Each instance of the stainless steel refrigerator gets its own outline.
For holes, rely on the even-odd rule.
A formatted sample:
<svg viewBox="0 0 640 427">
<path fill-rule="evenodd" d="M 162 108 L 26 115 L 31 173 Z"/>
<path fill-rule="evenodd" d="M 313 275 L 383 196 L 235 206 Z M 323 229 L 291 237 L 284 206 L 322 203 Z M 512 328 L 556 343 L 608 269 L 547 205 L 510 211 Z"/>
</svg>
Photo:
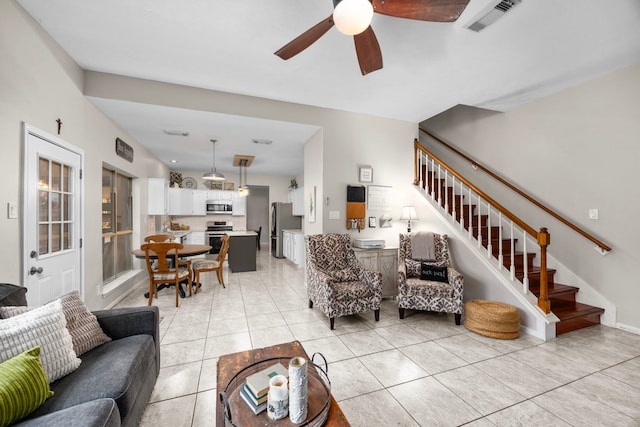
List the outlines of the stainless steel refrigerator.
<svg viewBox="0 0 640 427">
<path fill-rule="evenodd" d="M 283 258 L 283 229 L 302 229 L 302 216 L 292 216 L 292 204 L 288 203 L 274 202 L 271 207 L 271 252 L 274 257 L 279 258 Z"/>
</svg>

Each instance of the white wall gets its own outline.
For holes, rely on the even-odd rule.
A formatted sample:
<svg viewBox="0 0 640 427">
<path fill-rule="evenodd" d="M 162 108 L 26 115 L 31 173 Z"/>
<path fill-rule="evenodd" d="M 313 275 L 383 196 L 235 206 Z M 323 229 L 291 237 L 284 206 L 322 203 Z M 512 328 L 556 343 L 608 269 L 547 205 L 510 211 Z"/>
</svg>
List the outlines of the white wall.
<svg viewBox="0 0 640 427">
<path fill-rule="evenodd" d="M 315 224 L 305 220 L 305 233 L 326 232 L 345 232 L 346 188 L 348 184 L 358 184 L 358 164 L 371 165 L 374 170 L 372 184 L 392 186 L 394 208 L 391 214 L 395 219 L 399 218 L 402 205 L 417 203 L 416 195 L 411 190 L 412 176 L 413 141 L 417 136 L 417 123 L 382 118 L 322 108 L 189 87 L 96 72 L 85 72 L 85 95 L 90 96 L 193 109 L 315 125 L 323 130 L 310 139 L 305 147 L 305 168 L 304 177 L 305 199 L 309 198 L 309 191 L 316 187 L 316 202 L 320 201 Z M 350 231 L 359 237 L 373 236 L 385 239 L 389 245 L 398 245 L 398 234 L 403 228 L 401 222 L 396 222 L 394 228 L 357 231 Z M 329 210 L 340 210 L 342 220 L 328 220 Z M 324 203 L 328 196 L 329 206 Z M 316 169 L 321 164 L 321 173 Z"/>
<path fill-rule="evenodd" d="M 574 273 L 576 277 L 559 277 L 556 281 L 582 287 L 578 297 L 589 304 L 601 295 L 617 307 L 617 317 L 613 323 L 620 327 L 640 332 L 640 289 L 637 278 L 640 255 L 638 250 L 637 213 L 640 208 L 637 185 L 640 180 L 640 168 L 635 164 L 640 156 L 640 103 L 637 96 L 640 91 L 640 65 L 635 65 L 506 113 L 498 113 L 461 106 L 427 120 L 423 125 L 536 198 L 549 207 L 613 247 L 613 251 L 604 258 L 596 252 L 593 244 L 532 206 L 514 196 L 480 171 L 476 171 L 439 144 L 425 142 L 429 148 L 518 215 L 535 228 L 548 227 L 551 234 L 550 254 Z M 599 210 L 599 220 L 588 220 L 588 211 L 591 207 Z"/>
<path fill-rule="evenodd" d="M 139 144 L 93 107 L 82 94 L 83 72 L 14 1 L 1 1 L 0 6 L 0 104 L 0 139 L 3 147 L 0 174 L 3 184 L 0 189 L 0 203 L 4 208 L 8 202 L 20 202 L 22 197 L 22 123 L 25 122 L 48 133 L 57 134 L 57 117 L 63 122 L 59 138 L 84 150 L 85 154 L 84 186 L 85 190 L 84 252 L 86 265 L 93 266 L 84 270 L 84 300 L 91 309 L 106 307 L 121 296 L 125 288 L 104 298 L 101 294 L 102 270 L 95 265 L 101 265 L 102 253 L 101 230 L 101 203 L 102 167 L 104 162 L 136 177 L 168 176 L 167 168 Z M 2 264 L 2 282 L 22 284 L 22 225 L 20 219 L 8 219 L 4 213 L 0 218 L 0 232 L 5 243 L 0 247 L 0 257 Z M 135 184 L 136 196 L 145 203 L 136 207 L 134 220 L 142 231 L 146 229 L 146 182 Z M 120 137 L 135 149 L 134 163 L 129 163 L 115 155 L 115 137 Z"/>
</svg>

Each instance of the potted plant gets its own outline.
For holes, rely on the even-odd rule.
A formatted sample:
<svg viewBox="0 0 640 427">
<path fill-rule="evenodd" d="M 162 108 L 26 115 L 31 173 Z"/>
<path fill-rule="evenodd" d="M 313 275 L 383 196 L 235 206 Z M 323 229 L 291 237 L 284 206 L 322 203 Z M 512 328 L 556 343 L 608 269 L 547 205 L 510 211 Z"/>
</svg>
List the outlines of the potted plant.
<svg viewBox="0 0 640 427">
<path fill-rule="evenodd" d="M 289 190 L 294 190 L 298 188 L 297 180 L 295 178 L 291 178 L 290 181 Z"/>
</svg>

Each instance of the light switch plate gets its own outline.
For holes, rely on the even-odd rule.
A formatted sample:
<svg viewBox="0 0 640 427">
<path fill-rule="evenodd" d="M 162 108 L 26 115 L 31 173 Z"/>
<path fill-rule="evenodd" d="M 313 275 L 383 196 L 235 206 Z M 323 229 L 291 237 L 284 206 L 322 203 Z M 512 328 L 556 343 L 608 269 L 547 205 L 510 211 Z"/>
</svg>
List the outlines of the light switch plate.
<svg viewBox="0 0 640 427">
<path fill-rule="evenodd" d="M 589 219 L 593 220 L 597 220 L 598 218 L 598 209 L 592 209 L 594 208 L 590 209 L 589 209 L 588 213 L 589 215 Z"/>
<path fill-rule="evenodd" d="M 17 217 L 17 206 L 16 202 L 8 202 L 7 207 L 7 211 L 8 219 L 16 219 Z"/>
<path fill-rule="evenodd" d="M 340 219 L 340 211 L 329 211 L 329 219 L 336 219 L 336 220 Z"/>
</svg>

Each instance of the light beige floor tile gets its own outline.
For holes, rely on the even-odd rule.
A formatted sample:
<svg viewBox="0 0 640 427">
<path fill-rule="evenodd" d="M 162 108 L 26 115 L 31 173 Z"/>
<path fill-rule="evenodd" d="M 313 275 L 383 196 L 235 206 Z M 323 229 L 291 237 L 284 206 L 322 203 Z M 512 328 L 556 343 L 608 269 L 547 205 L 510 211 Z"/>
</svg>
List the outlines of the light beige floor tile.
<svg viewBox="0 0 640 427">
<path fill-rule="evenodd" d="M 145 409 L 143 416 L 138 427 L 154 427 L 161 426 L 184 427 L 188 427 L 192 426 L 192 419 L 196 401 L 196 394 L 189 395 L 172 399 L 149 404 Z"/>
<path fill-rule="evenodd" d="M 255 330 L 272 328 L 276 327 L 285 326 L 286 322 L 280 312 L 274 312 L 272 313 L 267 313 L 256 315 L 251 315 L 247 317 L 247 323 L 250 330 Z"/>
<path fill-rule="evenodd" d="M 409 357 L 423 369 L 430 374 L 435 374 L 457 368 L 466 365 L 467 363 L 449 351 L 432 341 L 401 348 L 400 351 Z"/>
<path fill-rule="evenodd" d="M 265 329 L 261 329 L 250 332 L 251 338 L 252 348 L 260 348 L 293 341 L 295 339 L 289 328 L 286 326 L 282 326 Z"/>
<path fill-rule="evenodd" d="M 211 319 L 209 323 L 207 334 L 208 337 L 212 337 L 231 334 L 243 332 L 248 332 L 249 328 L 248 327 L 246 318 L 240 317 L 241 318 L 223 319 Z"/>
<path fill-rule="evenodd" d="M 155 402 L 196 393 L 199 379 L 202 362 L 198 361 L 164 368 L 161 368 L 153 391 L 149 402 Z"/>
<path fill-rule="evenodd" d="M 208 322 L 206 323 L 195 325 L 181 325 L 175 318 L 171 325 L 167 330 L 162 339 L 161 344 L 170 344 L 197 340 L 205 338 L 207 336 Z"/>
<path fill-rule="evenodd" d="M 214 389 L 198 393 L 194 411 L 192 427 L 211 427 L 215 425 L 216 421 L 216 407 L 218 394 L 216 390 Z"/>
<path fill-rule="evenodd" d="M 640 389 L 640 356 L 607 369 L 601 372 L 604 374 L 630 385 Z"/>
<path fill-rule="evenodd" d="M 427 372 L 421 368 L 408 357 L 396 349 L 366 355 L 359 358 L 362 363 L 385 387 L 388 387 L 427 376 Z"/>
<path fill-rule="evenodd" d="M 474 363 L 483 360 L 499 356 L 500 352 L 472 338 L 465 334 L 462 334 L 436 340 L 436 343 L 462 359 L 469 363 Z"/>
<path fill-rule="evenodd" d="M 295 338 L 300 341 L 304 341 L 316 339 L 324 337 L 336 336 L 325 323 L 319 320 L 315 320 L 317 321 L 302 323 L 297 323 L 288 325 Z"/>
<path fill-rule="evenodd" d="M 181 310 L 176 313 L 174 320 L 174 327 L 177 323 L 177 325 L 183 326 L 203 324 L 208 324 L 210 316 L 211 305 L 210 304 L 203 310 Z"/>
<path fill-rule="evenodd" d="M 614 409 L 609 406 L 596 401 L 590 400 L 583 394 L 567 386 L 556 389 L 534 398 L 533 402 L 541 406 L 558 417 L 573 425 L 582 426 L 617 426 L 615 427 L 632 426 L 637 427 L 638 423 L 632 418 Z"/>
<path fill-rule="evenodd" d="M 200 361 L 203 359 L 205 344 L 205 339 L 204 339 L 190 341 L 170 344 L 164 344 L 160 346 L 161 362 L 161 367 L 165 367 L 178 365 L 190 362 Z"/>
<path fill-rule="evenodd" d="M 332 363 L 338 361 L 356 357 L 339 338 L 334 336 L 301 342 L 304 348 L 309 357 L 312 357 L 314 353 L 321 353 L 326 359 L 328 363 Z"/>
<path fill-rule="evenodd" d="M 431 376 L 391 387 L 387 389 L 391 394 L 421 426 L 453 426 L 460 425 L 478 419 L 482 415 Z"/>
<path fill-rule="evenodd" d="M 350 398 L 383 389 L 383 386 L 358 359 L 349 359 L 330 364 L 328 373 L 331 383 L 331 390 L 334 397 L 338 401 Z"/>
<path fill-rule="evenodd" d="M 522 363 L 507 355 L 483 361 L 473 365 L 488 375 L 494 378 L 524 396 L 530 398 L 562 385 L 563 384 L 537 370 L 530 367 Z"/>
<path fill-rule="evenodd" d="M 568 360 L 561 357 L 555 357 L 549 352 L 543 349 L 540 346 L 532 347 L 512 353 L 509 356 L 520 362 L 525 364 L 562 383 L 567 383 L 587 375 L 592 372 L 590 368 L 582 365 L 577 361 Z"/>
<path fill-rule="evenodd" d="M 587 396 L 590 401 L 602 403 L 615 409 L 635 419 L 640 423 L 640 389 L 631 386 L 601 373 L 597 373 L 578 380 L 568 385 L 567 387 Z"/>
<path fill-rule="evenodd" d="M 288 311 L 282 311 L 281 313 L 287 324 L 291 325 L 292 324 L 311 322 L 321 320 L 314 311 L 314 310 L 306 308 Z"/>
<path fill-rule="evenodd" d="M 360 356 L 386 350 L 392 349 L 393 347 L 390 343 L 372 330 L 366 330 L 364 331 L 341 335 L 339 337 L 351 350 L 356 356 Z"/>
<path fill-rule="evenodd" d="M 397 401 L 385 390 L 381 390 L 375 392 L 340 401 L 340 406 L 352 427 L 389 426 L 407 427 L 418 426 L 418 425 Z"/>
<path fill-rule="evenodd" d="M 531 427 L 570 427 L 571 425 L 531 401 L 525 401 L 490 415 L 486 418 L 490 421 L 497 427 L 510 427 L 514 426 Z"/>
<path fill-rule="evenodd" d="M 207 338 L 205 347 L 204 358 L 214 358 L 226 354 L 234 353 L 251 349 L 251 339 L 248 332 L 242 332 L 223 336 L 209 337 Z"/>
<path fill-rule="evenodd" d="M 486 374 L 474 366 L 470 365 L 436 375 L 433 377 L 437 380 L 481 414 L 486 415 L 503 409 L 514 404 L 525 400 L 525 397 Z"/>
<path fill-rule="evenodd" d="M 402 347 L 428 341 L 428 338 L 420 332 L 412 328 L 405 324 L 396 324 L 391 326 L 375 328 L 375 332 L 381 336 L 395 347 Z"/>
<path fill-rule="evenodd" d="M 501 339 L 497 339 L 480 335 L 472 332 L 466 332 L 470 337 L 481 342 L 503 354 L 507 354 L 512 352 L 539 345 L 545 341 L 527 334 L 521 334 L 518 338 L 505 340 Z"/>
<path fill-rule="evenodd" d="M 216 388 L 217 374 L 217 367 L 218 357 L 213 359 L 204 359 L 202 362 L 202 366 L 198 386 L 198 392 L 210 390 Z"/>
</svg>

